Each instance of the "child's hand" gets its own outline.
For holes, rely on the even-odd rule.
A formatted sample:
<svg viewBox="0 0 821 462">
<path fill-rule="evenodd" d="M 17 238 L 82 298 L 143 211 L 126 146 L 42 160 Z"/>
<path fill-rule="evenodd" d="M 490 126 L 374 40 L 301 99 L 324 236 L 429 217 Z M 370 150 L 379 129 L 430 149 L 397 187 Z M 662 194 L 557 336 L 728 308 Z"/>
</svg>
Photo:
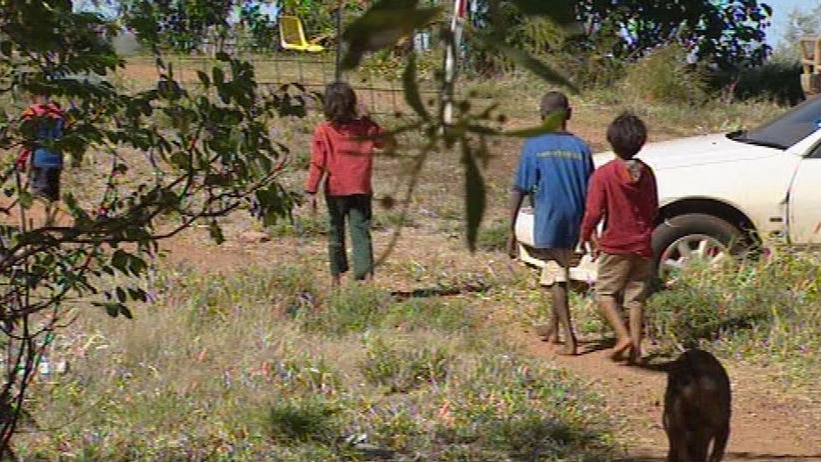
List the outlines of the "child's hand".
<svg viewBox="0 0 821 462">
<path fill-rule="evenodd" d="M 318 207 L 317 204 L 317 198 L 315 193 L 313 194 L 309 194 L 309 202 L 311 210 L 311 213 L 315 215 L 317 212 Z"/>
<path fill-rule="evenodd" d="M 583 240 L 579 242 L 577 248 L 582 250 L 582 251 L 591 255 L 591 261 L 596 261 L 599 255 L 598 242 L 598 238 L 595 234 L 590 236 L 589 240 Z"/>
</svg>

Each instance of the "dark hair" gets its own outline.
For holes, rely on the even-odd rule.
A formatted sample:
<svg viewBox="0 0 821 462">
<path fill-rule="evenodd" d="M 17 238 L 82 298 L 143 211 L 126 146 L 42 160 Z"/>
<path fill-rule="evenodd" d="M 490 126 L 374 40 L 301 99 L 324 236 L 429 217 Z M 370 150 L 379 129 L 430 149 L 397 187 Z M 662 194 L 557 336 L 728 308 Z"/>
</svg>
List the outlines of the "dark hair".
<svg viewBox="0 0 821 462">
<path fill-rule="evenodd" d="M 357 118 L 356 108 L 357 100 L 355 92 L 349 84 L 344 82 L 335 82 L 327 85 L 324 96 L 324 116 L 333 124 L 342 124 L 351 122 Z"/>
<path fill-rule="evenodd" d="M 540 114 L 543 119 L 556 112 L 561 111 L 565 111 L 565 116 L 569 115 L 569 110 L 570 108 L 569 101 L 566 95 L 557 91 L 550 91 L 543 96 L 540 103 Z"/>
<path fill-rule="evenodd" d="M 647 129 L 645 123 L 637 116 L 629 112 L 624 112 L 615 118 L 608 127 L 607 134 L 607 139 L 615 153 L 621 158 L 626 160 L 630 159 L 638 153 L 646 141 L 647 137 Z"/>
</svg>

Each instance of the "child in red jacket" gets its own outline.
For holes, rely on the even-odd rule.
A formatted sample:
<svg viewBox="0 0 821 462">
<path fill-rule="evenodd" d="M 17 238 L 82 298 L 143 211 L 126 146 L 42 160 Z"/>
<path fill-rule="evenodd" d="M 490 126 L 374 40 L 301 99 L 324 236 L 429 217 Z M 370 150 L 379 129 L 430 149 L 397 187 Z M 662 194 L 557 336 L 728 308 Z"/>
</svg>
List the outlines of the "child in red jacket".
<svg viewBox="0 0 821 462">
<path fill-rule="evenodd" d="M 316 211 L 316 194 L 324 180 L 324 190 L 329 216 L 329 252 L 332 287 L 338 287 L 342 276 L 348 269 L 345 241 L 345 221 L 349 224 L 353 250 L 354 279 L 359 280 L 371 279 L 374 263 L 370 229 L 372 213 L 372 188 L 371 181 L 374 149 L 384 146 L 380 138 L 382 129 L 368 117 L 359 117 L 356 110 L 357 104 L 356 94 L 348 83 L 336 82 L 327 86 L 324 101 L 324 112 L 326 120 L 318 125 L 314 131 L 308 177 L 305 186 L 312 208 Z"/>
<path fill-rule="evenodd" d="M 647 130 L 642 120 L 630 113 L 624 113 L 616 118 L 608 127 L 607 138 L 617 157 L 595 171 L 590 180 L 580 238 L 583 244 L 590 243 L 598 256 L 598 275 L 596 283 L 596 291 L 602 312 L 616 332 L 617 341 L 611 356 L 615 360 L 619 360 L 629 349 L 629 362 L 638 363 L 642 357 L 641 349 L 643 314 L 643 306 L 647 292 L 648 283 L 654 272 L 653 255 L 651 236 L 658 211 L 657 185 L 654 173 L 650 167 L 634 157 L 641 149 L 647 139 Z M 623 291 L 624 307 L 629 309 L 629 331 L 622 322 L 616 296 Z M 604 229 L 599 237 L 594 234 L 595 226 L 604 219 Z"/>
</svg>

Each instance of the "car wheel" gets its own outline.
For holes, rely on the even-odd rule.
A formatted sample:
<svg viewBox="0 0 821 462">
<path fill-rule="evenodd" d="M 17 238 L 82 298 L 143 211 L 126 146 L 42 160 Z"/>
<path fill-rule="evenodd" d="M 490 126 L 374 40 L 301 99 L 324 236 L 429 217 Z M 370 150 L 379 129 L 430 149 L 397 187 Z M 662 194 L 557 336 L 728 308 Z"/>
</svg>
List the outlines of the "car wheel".
<svg viewBox="0 0 821 462">
<path fill-rule="evenodd" d="M 744 251 L 748 246 L 741 230 L 722 219 L 707 214 L 685 214 L 666 220 L 653 231 L 652 246 L 657 259 L 658 276 L 664 284 L 674 283 L 680 271 L 689 265 L 698 264 L 717 267 L 732 261 L 734 256 Z"/>
</svg>

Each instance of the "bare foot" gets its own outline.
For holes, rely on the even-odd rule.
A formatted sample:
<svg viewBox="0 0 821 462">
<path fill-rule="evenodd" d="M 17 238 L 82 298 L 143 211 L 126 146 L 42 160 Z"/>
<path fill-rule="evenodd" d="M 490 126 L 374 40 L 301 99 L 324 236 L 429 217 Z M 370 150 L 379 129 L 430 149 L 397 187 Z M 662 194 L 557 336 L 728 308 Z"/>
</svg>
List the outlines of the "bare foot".
<svg viewBox="0 0 821 462">
<path fill-rule="evenodd" d="M 610 359 L 614 361 L 620 361 L 624 359 L 623 355 L 631 348 L 632 344 L 631 340 L 629 338 L 618 341 L 613 349 L 610 354 Z"/>
<path fill-rule="evenodd" d="M 578 354 L 577 351 L 577 346 L 575 342 L 571 343 L 568 342 L 557 353 L 560 355 L 565 356 L 575 356 Z"/>
<path fill-rule="evenodd" d="M 640 348 L 631 348 L 630 353 L 628 359 L 628 364 L 633 365 L 639 366 L 647 364 L 647 359 L 643 357 L 642 352 Z"/>
<path fill-rule="evenodd" d="M 540 337 L 542 341 L 549 342 L 555 344 L 560 344 L 558 333 L 558 331 L 546 325 L 540 325 L 535 327 L 536 334 Z"/>
</svg>

